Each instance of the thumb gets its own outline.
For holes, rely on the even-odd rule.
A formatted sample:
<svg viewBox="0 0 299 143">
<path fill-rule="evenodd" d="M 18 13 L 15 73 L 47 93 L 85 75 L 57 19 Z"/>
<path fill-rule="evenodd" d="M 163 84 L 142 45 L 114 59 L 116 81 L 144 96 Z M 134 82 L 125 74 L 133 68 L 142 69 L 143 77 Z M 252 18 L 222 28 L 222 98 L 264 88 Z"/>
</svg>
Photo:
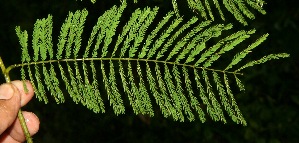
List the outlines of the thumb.
<svg viewBox="0 0 299 143">
<path fill-rule="evenodd" d="M 2 134 L 15 120 L 17 116 L 18 111 L 21 105 L 21 100 L 19 91 L 13 84 L 7 83 L 0 86 L 0 134 Z"/>
</svg>

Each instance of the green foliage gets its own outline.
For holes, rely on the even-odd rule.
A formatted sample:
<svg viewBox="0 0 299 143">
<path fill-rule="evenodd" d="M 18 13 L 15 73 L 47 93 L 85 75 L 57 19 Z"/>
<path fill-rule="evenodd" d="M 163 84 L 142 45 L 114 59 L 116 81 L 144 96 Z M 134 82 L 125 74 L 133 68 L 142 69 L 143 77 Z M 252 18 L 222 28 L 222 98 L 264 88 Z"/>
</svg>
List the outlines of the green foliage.
<svg viewBox="0 0 299 143">
<path fill-rule="evenodd" d="M 263 36 L 239 53 L 234 51 L 235 47 L 253 34 L 255 30 L 240 30 L 220 40 L 211 46 L 208 42 L 223 35 L 223 32 L 233 28 L 232 24 L 219 24 L 213 25 L 211 20 L 199 22 L 198 18 L 194 17 L 184 23 L 182 17 L 175 17 L 176 11 L 167 13 L 160 22 L 149 29 L 158 12 L 158 7 L 152 8 L 137 9 L 133 12 L 131 17 L 121 29 L 119 34 L 116 29 L 120 26 L 120 19 L 127 5 L 125 0 L 120 7 L 114 6 L 99 17 L 97 22 L 92 31 L 85 49 L 81 49 L 82 36 L 85 21 L 88 13 L 85 9 L 79 10 L 74 13 L 70 12 L 64 23 L 62 24 L 56 51 L 52 43 L 52 16 L 37 21 L 34 26 L 32 42 L 33 55 L 29 54 L 27 31 L 22 31 L 20 27 L 16 27 L 16 32 L 22 47 L 22 63 L 14 67 L 21 67 L 21 73 L 23 81 L 28 76 L 33 83 L 33 87 L 39 100 L 48 103 L 48 98 L 45 93 L 49 91 L 57 103 L 62 103 L 66 100 L 62 93 L 67 92 L 75 103 L 80 103 L 97 113 L 106 111 L 104 103 L 106 96 L 116 115 L 125 113 L 124 96 L 121 92 L 126 94 L 135 114 L 143 114 L 154 115 L 154 100 L 165 117 L 171 117 L 176 121 L 195 120 L 196 116 L 204 123 L 208 117 L 215 121 L 227 122 L 224 109 L 235 123 L 247 125 L 236 103 L 231 87 L 230 78 L 235 78 L 235 84 L 243 91 L 244 86 L 239 79 L 240 71 L 254 65 L 263 63 L 270 60 L 288 57 L 288 54 L 271 54 L 259 60 L 253 60 L 242 64 L 242 60 L 267 38 L 267 34 Z M 235 55 L 224 69 L 217 69 L 211 66 L 228 52 Z M 245 6 L 234 1 L 223 1 L 230 4 L 237 3 L 240 8 Z M 213 17 L 206 1 L 205 3 L 211 18 Z M 105 91 L 99 90 L 102 84 Z M 251 14 L 246 10 L 248 18 Z M 214 2 L 218 8 L 218 1 Z M 235 10 L 233 6 L 229 9 Z M 203 10 L 198 10 L 203 14 Z"/>
<path fill-rule="evenodd" d="M 246 4 L 250 6 L 252 8 L 263 14 L 266 14 L 265 10 L 262 9 L 264 3 L 266 3 L 262 0 L 222 0 L 223 4 L 228 11 L 241 23 L 244 25 L 248 25 L 248 24 L 245 19 L 245 16 L 250 19 L 255 19 L 255 18 L 254 14 L 250 11 L 246 5 Z M 190 8 L 194 10 L 194 11 L 198 11 L 203 18 L 207 20 L 207 19 L 211 19 L 213 20 L 215 19 L 210 5 L 211 1 L 206 0 L 202 1 L 187 0 Z M 225 17 L 222 11 L 219 3 L 218 0 L 213 0 L 213 2 L 218 11 L 220 16 L 222 20 L 225 20 Z"/>
<path fill-rule="evenodd" d="M 242 0 L 237 0 L 239 1 L 233 0 L 224 0 L 223 2 L 228 11 L 233 14 L 236 19 L 240 22 L 245 25 L 247 25 L 247 23 L 243 15 L 251 19 L 254 19 L 255 17 L 253 13 L 249 11 L 245 4 L 243 3 L 247 3 L 250 6 L 255 9 L 259 12 L 263 14 L 267 14 L 266 13 L 262 8 L 262 7 L 264 3 L 262 0 L 253 1 L 249 0 L 245 0 L 245 2 Z"/>
<path fill-rule="evenodd" d="M 224 6 L 235 18 L 237 20 L 244 25 L 248 25 L 245 18 L 254 19 L 255 19 L 255 14 L 248 9 L 254 9 L 260 13 L 265 14 L 267 12 L 263 9 L 263 5 L 266 3 L 262 0 L 223 0 L 222 2 Z M 187 2 L 190 9 L 201 17 L 206 20 L 210 20 L 214 21 L 215 18 L 213 12 L 213 7 L 212 9 L 213 3 L 216 8 L 218 12 L 218 13 L 222 20 L 225 20 L 225 17 L 222 11 L 221 5 L 219 4 L 218 0 L 184 0 Z M 172 0 L 172 5 L 175 13 L 177 17 L 180 17 L 179 7 L 177 1 L 178 0 Z M 96 2 L 96 0 L 91 0 L 92 4 Z M 137 4 L 138 0 L 137 0 L 132 1 Z"/>
</svg>

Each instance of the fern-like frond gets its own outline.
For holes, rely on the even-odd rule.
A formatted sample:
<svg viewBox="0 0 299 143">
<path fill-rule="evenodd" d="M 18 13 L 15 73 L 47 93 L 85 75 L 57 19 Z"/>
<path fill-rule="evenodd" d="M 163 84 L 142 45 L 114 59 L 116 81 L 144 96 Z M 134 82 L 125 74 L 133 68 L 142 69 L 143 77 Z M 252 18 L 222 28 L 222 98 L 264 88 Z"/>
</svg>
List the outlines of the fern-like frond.
<svg viewBox="0 0 299 143">
<path fill-rule="evenodd" d="M 255 17 L 253 13 L 249 10 L 248 6 L 254 9 L 263 14 L 266 14 L 265 10 L 262 9 L 263 5 L 265 2 L 261 0 L 223 0 L 222 2 L 224 6 L 230 13 L 234 15 L 234 16 L 238 21 L 244 25 L 247 25 L 245 18 L 246 17 L 250 19 L 255 19 Z M 222 20 L 225 20 L 225 18 L 218 0 L 209 1 L 207 0 L 187 0 L 190 8 L 194 10 L 194 11 L 198 11 L 203 18 L 207 20 L 208 19 L 210 19 L 214 20 L 214 16 L 212 10 L 211 5 L 212 1 L 213 3 L 217 9 Z"/>
<path fill-rule="evenodd" d="M 22 63 L 12 67 L 21 67 L 21 74 L 23 81 L 28 77 L 33 83 L 33 87 L 39 100 L 46 103 L 50 101 L 46 95 L 48 90 L 57 103 L 65 102 L 64 92 L 68 93 L 75 103 L 80 103 L 95 112 L 105 112 L 104 100 L 108 100 L 116 115 L 124 114 L 126 109 L 125 102 L 126 95 L 135 114 L 147 114 L 153 117 L 156 102 L 165 117 L 170 117 L 177 121 L 194 120 L 198 118 L 204 123 L 208 117 L 215 121 L 227 122 L 226 114 L 231 117 L 234 122 L 246 125 L 246 122 L 241 113 L 234 98 L 231 87 L 234 83 L 242 90 L 246 89 L 238 77 L 243 69 L 274 59 L 289 57 L 289 54 L 273 54 L 266 56 L 259 60 L 255 60 L 242 64 L 242 60 L 262 42 L 266 39 L 267 35 L 263 36 L 239 53 L 234 50 L 237 45 L 250 37 L 256 30 L 241 30 L 223 38 L 214 44 L 208 43 L 212 39 L 222 36 L 223 32 L 232 28 L 232 24 L 225 25 L 221 24 L 213 25 L 211 21 L 198 22 L 198 18 L 194 17 L 184 23 L 183 18 L 174 16 L 176 12 L 169 12 L 157 25 L 151 26 L 158 12 L 158 8 L 150 8 L 138 9 L 133 12 L 131 17 L 122 28 L 119 21 L 126 6 L 125 0 L 122 5 L 113 7 L 100 16 L 92 31 L 85 48 L 81 50 L 82 46 L 81 36 L 83 32 L 85 20 L 88 13 L 85 9 L 79 10 L 74 13 L 70 12 L 62 26 L 58 40 L 57 48 L 53 48 L 52 39 L 52 16 L 37 21 L 34 26 L 32 41 L 33 55 L 28 50 L 28 35 L 26 31 L 21 31 L 20 27 L 16 27 L 16 32 L 22 47 Z M 234 55 L 231 62 L 223 69 L 212 67 L 226 52 Z M 235 78 L 233 84 L 229 78 Z M 209 2 L 204 1 L 205 7 Z M 116 29 L 122 29 L 118 33 Z"/>
<path fill-rule="evenodd" d="M 289 57 L 289 54 L 285 53 L 281 53 L 277 54 L 272 54 L 265 56 L 262 58 L 258 60 L 256 60 L 249 62 L 243 66 L 236 70 L 234 71 L 237 72 L 238 72 L 246 68 L 259 64 L 261 64 L 274 59 L 277 59 Z"/>
<path fill-rule="evenodd" d="M 227 10 L 229 12 L 234 16 L 236 20 L 237 20 L 244 25 L 248 25 L 246 18 L 253 19 L 255 19 L 255 16 L 253 12 L 248 9 L 253 9 L 257 11 L 262 14 L 266 14 L 266 12 L 263 8 L 263 5 L 266 3 L 262 0 L 224 0 L 220 1 L 216 0 L 186 0 L 183 2 L 187 2 L 190 9 L 199 15 L 204 19 L 206 20 L 210 20 L 214 21 L 215 17 L 215 13 L 213 9 L 214 6 L 218 11 L 217 15 L 219 15 L 222 20 L 225 20 L 224 12 L 222 11 L 222 7 L 224 6 Z M 180 17 L 179 7 L 177 3 L 177 0 L 172 0 L 173 9 L 177 17 Z M 139 2 L 136 0 L 134 0 L 134 4 L 135 3 Z M 222 2 L 222 6 L 220 3 Z"/>
<path fill-rule="evenodd" d="M 224 6 L 238 21 L 244 25 L 247 25 L 246 17 L 250 19 L 255 19 L 255 14 L 248 9 L 254 9 L 258 11 L 259 13 L 266 14 L 266 12 L 263 8 L 263 5 L 266 4 L 263 0 L 223 0 L 222 2 Z M 222 20 L 225 20 L 225 17 L 222 11 L 221 5 L 219 4 L 218 0 L 212 0 L 214 1 L 208 0 L 186 0 L 190 9 L 197 13 L 199 13 L 200 16 L 206 20 L 212 20 L 216 19 L 214 17 L 213 10 L 211 7 L 211 5 L 216 7 L 217 10 L 219 15 Z M 180 17 L 178 3 L 177 5 L 177 0 L 172 0 L 173 9 L 177 17 Z M 92 4 L 96 2 L 96 0 L 91 0 Z M 137 3 L 138 1 L 139 0 L 135 0 L 132 2 Z M 124 0 L 125 3 L 126 0 Z"/>
</svg>

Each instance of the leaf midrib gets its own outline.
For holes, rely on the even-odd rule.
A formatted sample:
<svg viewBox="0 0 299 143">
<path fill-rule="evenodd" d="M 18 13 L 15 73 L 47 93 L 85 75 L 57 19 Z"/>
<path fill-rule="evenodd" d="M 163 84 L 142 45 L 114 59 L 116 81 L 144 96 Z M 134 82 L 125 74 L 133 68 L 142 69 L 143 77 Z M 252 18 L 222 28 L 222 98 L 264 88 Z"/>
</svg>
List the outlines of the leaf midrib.
<svg viewBox="0 0 299 143">
<path fill-rule="evenodd" d="M 19 67 L 35 65 L 49 63 L 69 62 L 73 62 L 80 61 L 84 62 L 85 61 L 131 61 L 144 62 L 149 63 L 147 62 L 160 63 L 171 65 L 175 65 L 180 66 L 187 67 L 195 69 L 200 69 L 209 71 L 220 72 L 228 74 L 241 75 L 243 75 L 243 73 L 238 72 L 234 72 L 223 70 L 209 68 L 203 67 L 196 67 L 195 65 L 178 63 L 176 62 L 165 61 L 149 59 L 130 58 L 116 58 L 118 57 L 113 58 L 109 57 L 111 58 L 83 58 L 69 59 L 51 60 L 33 62 L 18 64 L 11 65 L 6 69 L 9 74 L 9 71 L 15 68 Z"/>
</svg>

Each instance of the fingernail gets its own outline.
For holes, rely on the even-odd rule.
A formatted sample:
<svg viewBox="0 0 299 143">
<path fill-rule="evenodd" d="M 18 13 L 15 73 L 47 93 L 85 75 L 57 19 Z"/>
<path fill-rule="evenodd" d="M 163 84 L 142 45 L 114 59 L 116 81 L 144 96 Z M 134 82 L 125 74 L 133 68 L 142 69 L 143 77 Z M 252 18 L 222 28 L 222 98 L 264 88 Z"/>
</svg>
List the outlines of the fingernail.
<svg viewBox="0 0 299 143">
<path fill-rule="evenodd" d="M 13 90 L 10 85 L 4 84 L 5 85 L 1 85 L 0 88 L 0 99 L 4 100 L 8 100 L 8 99 L 12 98 L 13 94 Z"/>
</svg>

